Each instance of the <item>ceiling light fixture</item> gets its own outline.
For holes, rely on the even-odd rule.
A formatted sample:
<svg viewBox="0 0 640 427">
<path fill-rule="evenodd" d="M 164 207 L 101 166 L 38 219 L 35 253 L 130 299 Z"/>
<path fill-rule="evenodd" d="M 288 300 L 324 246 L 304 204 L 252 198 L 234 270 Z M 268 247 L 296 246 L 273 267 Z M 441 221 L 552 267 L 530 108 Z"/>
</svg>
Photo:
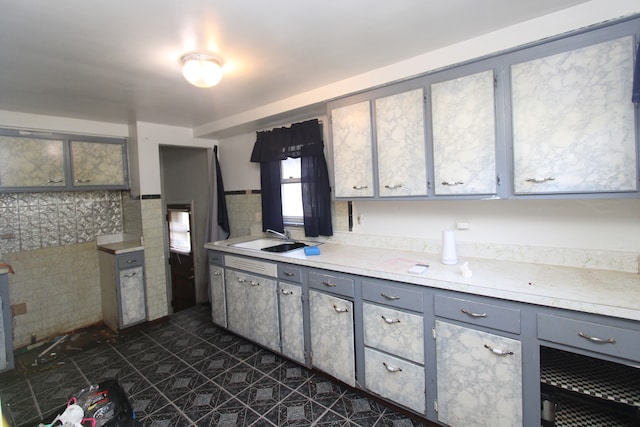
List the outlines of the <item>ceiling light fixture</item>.
<svg viewBox="0 0 640 427">
<path fill-rule="evenodd" d="M 208 88 L 217 85 L 223 77 L 223 61 L 218 57 L 211 54 L 199 53 L 191 53 L 182 56 L 183 66 L 183 75 L 188 82 L 197 87 L 204 88 Z"/>
</svg>

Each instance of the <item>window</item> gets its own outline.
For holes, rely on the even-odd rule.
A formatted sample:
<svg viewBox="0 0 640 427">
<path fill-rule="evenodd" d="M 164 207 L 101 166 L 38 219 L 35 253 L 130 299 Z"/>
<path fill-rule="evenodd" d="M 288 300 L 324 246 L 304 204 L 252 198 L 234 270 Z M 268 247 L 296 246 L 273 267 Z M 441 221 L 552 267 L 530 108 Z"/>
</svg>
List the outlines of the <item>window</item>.
<svg viewBox="0 0 640 427">
<path fill-rule="evenodd" d="M 283 219 L 286 224 L 303 224 L 303 210 L 301 184 L 301 158 L 287 158 L 281 162 L 281 192 Z"/>
</svg>

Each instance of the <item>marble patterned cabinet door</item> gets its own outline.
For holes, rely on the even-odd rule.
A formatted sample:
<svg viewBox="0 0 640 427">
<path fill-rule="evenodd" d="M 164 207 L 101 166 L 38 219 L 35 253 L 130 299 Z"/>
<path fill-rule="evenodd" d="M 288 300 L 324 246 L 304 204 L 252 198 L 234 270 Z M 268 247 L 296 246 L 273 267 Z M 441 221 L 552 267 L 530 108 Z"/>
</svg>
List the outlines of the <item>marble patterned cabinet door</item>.
<svg viewBox="0 0 640 427">
<path fill-rule="evenodd" d="M 0 187 L 65 187 L 64 153 L 63 141 L 20 137 L 0 136 Z"/>
<path fill-rule="evenodd" d="M 249 337 L 250 331 L 248 311 L 248 303 L 245 284 L 247 280 L 246 275 L 229 269 L 225 269 L 225 290 L 227 310 L 227 316 L 228 328 L 242 336 Z"/>
<path fill-rule="evenodd" d="M 304 342 L 304 330 L 303 315 L 302 290 L 299 285 L 284 283 L 279 283 L 279 296 L 280 318 L 282 349 L 282 354 L 305 365 Z"/>
<path fill-rule="evenodd" d="M 353 387 L 355 386 L 355 361 L 354 338 L 353 303 L 347 300 L 322 293 L 311 289 L 309 293 L 312 365 Z"/>
<path fill-rule="evenodd" d="M 224 269 L 221 267 L 213 265 L 209 265 L 210 283 L 210 292 L 212 300 L 212 319 L 214 323 L 223 327 L 227 327 L 226 301 L 225 296 L 224 273 Z"/>
<path fill-rule="evenodd" d="M 120 289 L 120 300 L 122 316 L 121 321 L 121 327 L 125 327 L 146 320 L 146 308 L 145 287 L 143 266 L 127 269 L 119 271 Z"/>
<path fill-rule="evenodd" d="M 436 332 L 436 364 L 438 421 L 453 426 L 511 427 L 522 425 L 522 364 L 521 345 L 519 341 L 437 320 L 435 324 Z"/>
<path fill-rule="evenodd" d="M 634 48 L 633 38 L 630 36 L 513 65 L 511 69 L 512 92 L 514 164 L 514 189 L 516 194 L 539 193 L 601 192 L 635 191 L 637 186 L 636 136 L 634 118 L 634 106 L 631 102 Z"/>
<path fill-rule="evenodd" d="M 423 196 L 427 194 L 427 181 L 425 149 L 424 112 L 424 99 L 423 88 L 380 98 L 375 100 L 376 122 L 376 133 L 379 186 L 379 197 L 402 196 Z"/>
<path fill-rule="evenodd" d="M 77 141 L 71 141 L 71 150 L 73 170 L 73 182 L 75 186 L 116 185 L 125 185 L 125 169 L 123 152 L 124 148 L 124 144 L 116 143 L 112 144 Z"/>
<path fill-rule="evenodd" d="M 493 69 L 486 71 L 431 85 L 432 115 L 433 124 L 434 186 L 436 195 L 474 194 L 496 194 L 496 136 Z"/>
<path fill-rule="evenodd" d="M 332 147 L 335 188 L 335 197 L 372 197 L 374 193 L 372 147 L 372 129 L 370 105 L 369 100 L 331 110 Z"/>
</svg>

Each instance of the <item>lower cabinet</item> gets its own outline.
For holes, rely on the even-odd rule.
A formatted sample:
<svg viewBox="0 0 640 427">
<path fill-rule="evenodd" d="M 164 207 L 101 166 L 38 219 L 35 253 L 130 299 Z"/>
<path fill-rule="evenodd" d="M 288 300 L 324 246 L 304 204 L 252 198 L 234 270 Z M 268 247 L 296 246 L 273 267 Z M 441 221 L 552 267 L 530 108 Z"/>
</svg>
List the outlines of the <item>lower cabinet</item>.
<svg viewBox="0 0 640 427">
<path fill-rule="evenodd" d="M 212 318 L 213 322 L 218 325 L 223 327 L 227 327 L 226 299 L 225 294 L 224 268 L 222 267 L 210 264 L 209 269 Z"/>
<path fill-rule="evenodd" d="M 278 295 L 280 312 L 280 320 L 281 350 L 283 355 L 304 365 L 305 364 L 304 333 L 304 321 L 302 295 L 302 289 L 300 285 L 280 282 Z"/>
<path fill-rule="evenodd" d="M 438 421 L 453 426 L 475 426 L 508 427 L 523 425 L 522 410 L 522 358 L 520 341 L 438 320 L 435 321 L 436 351 L 437 405 Z"/>
<path fill-rule="evenodd" d="M 275 280 L 230 269 L 225 269 L 225 278 L 228 328 L 233 331 L 277 352 L 280 352 L 280 336 L 279 329 L 277 292 Z"/>
<path fill-rule="evenodd" d="M 107 326 L 116 331 L 145 321 L 147 317 L 144 271 L 144 251 L 137 251 L 115 255 L 99 250 L 99 263 L 100 267 L 103 320 Z"/>
<path fill-rule="evenodd" d="M 12 319 L 9 296 L 8 279 L 7 274 L 0 274 L 0 372 L 14 368 L 13 336 Z"/>
<path fill-rule="evenodd" d="M 309 294 L 312 365 L 351 386 L 355 386 L 355 364 L 354 331 L 353 302 L 349 300 L 310 289 Z"/>
</svg>

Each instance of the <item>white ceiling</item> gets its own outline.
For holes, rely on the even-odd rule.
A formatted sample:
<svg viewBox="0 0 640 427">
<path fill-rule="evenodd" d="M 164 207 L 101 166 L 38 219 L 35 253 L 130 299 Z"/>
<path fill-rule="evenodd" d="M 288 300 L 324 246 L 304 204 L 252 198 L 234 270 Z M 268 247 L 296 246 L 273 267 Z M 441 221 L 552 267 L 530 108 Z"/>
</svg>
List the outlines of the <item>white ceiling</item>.
<svg viewBox="0 0 640 427">
<path fill-rule="evenodd" d="M 0 110 L 68 117 L 124 124 L 139 121 L 186 127 L 197 127 L 216 121 L 445 46 L 581 3 L 585 0 L 197 0 L 0 0 Z M 198 89 L 189 85 L 181 75 L 180 56 L 195 49 L 215 51 L 227 61 L 226 73 L 220 85 L 210 89 Z"/>
</svg>

